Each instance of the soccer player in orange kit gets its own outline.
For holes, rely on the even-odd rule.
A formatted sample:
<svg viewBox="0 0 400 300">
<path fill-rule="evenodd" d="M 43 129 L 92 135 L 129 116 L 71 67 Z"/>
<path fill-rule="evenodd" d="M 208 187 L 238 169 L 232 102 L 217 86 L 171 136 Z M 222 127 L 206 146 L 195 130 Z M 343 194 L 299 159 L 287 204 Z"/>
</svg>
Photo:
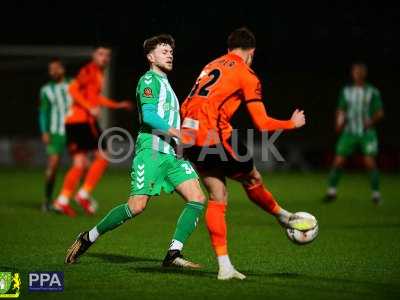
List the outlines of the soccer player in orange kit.
<svg viewBox="0 0 400 300">
<path fill-rule="evenodd" d="M 65 176 L 61 192 L 53 204 L 54 209 L 59 212 L 74 218 L 76 213 L 69 203 L 70 199 L 75 191 L 82 177 L 87 170 L 82 186 L 79 190 L 75 198 L 76 202 L 80 205 L 87 214 L 94 214 L 96 207 L 96 201 L 90 196 L 93 190 L 107 168 L 108 162 L 106 158 L 100 152 L 98 148 L 98 141 L 101 134 L 101 130 L 98 124 L 97 119 L 99 115 L 101 106 L 113 109 L 125 109 L 130 110 L 132 106 L 129 101 L 116 102 L 101 95 L 103 86 L 104 76 L 104 71 L 110 61 L 111 53 L 111 49 L 103 46 L 99 46 L 94 51 L 92 55 L 92 61 L 82 68 L 77 76 L 70 84 L 69 89 L 73 102 L 69 112 L 65 120 L 66 125 L 67 145 L 69 151 L 72 157 L 72 165 Z M 88 156 L 92 152 L 94 158 L 91 163 Z"/>
<path fill-rule="evenodd" d="M 182 129 L 186 134 L 186 141 L 192 140 L 192 146 L 186 149 L 184 153 L 187 158 L 195 164 L 202 178 L 209 195 L 209 199 L 205 217 L 212 244 L 218 260 L 219 266 L 218 279 L 225 280 L 235 278 L 244 280 L 245 276 L 236 270 L 229 259 L 227 245 L 227 228 L 225 219 L 228 197 L 226 182 L 227 177 L 235 180 L 241 183 L 251 201 L 267 212 L 275 216 L 282 226 L 303 230 L 310 229 L 316 225 L 313 220 L 295 218 L 291 213 L 281 208 L 273 196 L 264 185 L 260 174 L 254 165 L 253 159 L 245 161 L 240 160 L 236 154 L 242 155 L 248 152 L 244 144 L 233 145 L 232 140 L 233 129 L 230 123 L 230 119 L 241 103 L 245 104 L 257 129 L 261 131 L 269 131 L 281 129 L 292 129 L 302 127 L 305 123 L 305 117 L 303 111 L 295 110 L 290 120 L 276 120 L 267 115 L 262 99 L 261 84 L 251 67 L 256 45 L 254 34 L 246 28 L 241 28 L 232 32 L 228 39 L 228 53 L 207 64 L 202 71 L 189 95 L 182 105 L 181 112 L 183 120 Z M 219 153 L 214 152 L 218 149 L 223 149 L 227 159 L 222 158 Z M 205 147 L 212 150 L 201 159 Z"/>
</svg>

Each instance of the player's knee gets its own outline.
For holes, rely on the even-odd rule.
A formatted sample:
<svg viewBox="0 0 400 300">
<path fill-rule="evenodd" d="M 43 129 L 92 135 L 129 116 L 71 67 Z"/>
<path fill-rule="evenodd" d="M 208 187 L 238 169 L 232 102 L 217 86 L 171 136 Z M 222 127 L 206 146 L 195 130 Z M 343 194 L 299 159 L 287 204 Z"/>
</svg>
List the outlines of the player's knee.
<svg viewBox="0 0 400 300">
<path fill-rule="evenodd" d="M 79 154 L 73 158 L 73 166 L 78 168 L 85 169 L 87 168 L 89 162 L 87 156 L 84 154 Z"/>
<path fill-rule="evenodd" d="M 209 192 L 210 198 L 210 199 L 218 201 L 225 202 L 226 203 L 228 199 L 228 193 L 226 188 L 222 188 L 217 191 L 213 191 Z"/>
<path fill-rule="evenodd" d="M 335 168 L 342 168 L 344 164 L 345 160 L 344 157 L 338 156 L 336 158 L 335 156 L 334 162 L 333 164 Z"/>
<path fill-rule="evenodd" d="M 368 157 L 364 159 L 364 161 L 365 165 L 368 170 L 371 170 L 376 168 L 376 164 L 374 159 L 372 158 L 371 158 Z"/>
<path fill-rule="evenodd" d="M 137 195 L 130 197 L 128 200 L 128 204 L 129 208 L 133 215 L 137 215 L 142 213 L 145 210 L 147 203 L 148 196 L 144 195 Z"/>
<path fill-rule="evenodd" d="M 258 170 L 254 168 L 252 171 L 247 174 L 244 174 L 241 178 L 241 182 L 245 187 L 257 185 L 262 183 L 262 177 Z"/>
</svg>

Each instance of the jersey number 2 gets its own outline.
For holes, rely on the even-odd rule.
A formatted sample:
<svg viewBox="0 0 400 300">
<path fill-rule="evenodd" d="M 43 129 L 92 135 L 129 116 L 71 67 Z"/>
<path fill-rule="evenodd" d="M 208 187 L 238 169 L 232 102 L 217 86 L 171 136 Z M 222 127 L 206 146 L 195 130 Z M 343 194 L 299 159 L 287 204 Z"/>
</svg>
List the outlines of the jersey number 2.
<svg viewBox="0 0 400 300">
<path fill-rule="evenodd" d="M 209 72 L 208 76 L 210 79 L 202 86 L 198 92 L 198 95 L 201 96 L 207 96 L 209 92 L 209 88 L 216 83 L 216 82 L 219 78 L 221 74 L 221 73 L 219 69 L 213 69 L 213 70 Z M 197 82 L 191 92 L 189 96 L 191 97 L 195 95 L 199 87 L 199 82 Z"/>
</svg>

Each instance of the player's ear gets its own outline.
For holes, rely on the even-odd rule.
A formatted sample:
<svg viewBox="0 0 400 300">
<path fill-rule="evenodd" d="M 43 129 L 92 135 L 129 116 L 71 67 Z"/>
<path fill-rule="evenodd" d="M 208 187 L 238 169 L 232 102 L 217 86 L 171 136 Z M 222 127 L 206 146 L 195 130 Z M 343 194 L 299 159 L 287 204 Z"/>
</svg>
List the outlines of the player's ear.
<svg viewBox="0 0 400 300">
<path fill-rule="evenodd" d="M 154 56 L 152 52 L 151 52 L 149 53 L 148 53 L 146 57 L 147 57 L 147 58 L 150 63 L 154 63 Z"/>
</svg>

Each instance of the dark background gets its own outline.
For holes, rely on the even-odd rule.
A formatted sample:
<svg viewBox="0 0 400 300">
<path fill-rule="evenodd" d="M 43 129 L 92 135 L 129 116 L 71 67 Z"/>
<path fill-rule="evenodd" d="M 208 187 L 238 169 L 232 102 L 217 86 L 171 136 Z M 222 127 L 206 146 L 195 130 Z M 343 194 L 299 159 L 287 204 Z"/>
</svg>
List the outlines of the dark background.
<svg viewBox="0 0 400 300">
<path fill-rule="evenodd" d="M 137 78 L 147 69 L 141 46 L 145 38 L 160 33 L 171 33 L 176 39 L 175 71 L 169 77 L 179 99 L 184 99 L 204 64 L 222 54 L 226 51 L 226 38 L 230 31 L 241 26 L 248 26 L 257 36 L 257 49 L 253 68 L 262 80 L 267 109 L 270 115 L 279 118 L 289 118 L 295 108 L 304 108 L 307 118 L 307 126 L 296 132 L 290 132 L 280 139 L 283 143 L 304 148 L 310 153 L 317 153 L 323 161 L 328 160 L 334 148 L 335 136 L 333 125 L 337 95 L 341 86 L 348 82 L 349 67 L 354 60 L 368 63 L 370 81 L 381 90 L 386 114 L 385 120 L 379 127 L 382 156 L 389 160 L 389 165 L 398 164 L 400 142 L 398 136 L 399 80 L 399 12 L 395 6 L 379 1 L 341 1 L 337 3 L 296 1 L 250 2 L 236 2 L 201 1 L 197 2 L 167 1 L 150 1 L 145 5 L 134 2 L 130 4 L 114 1 L 103 5 L 99 2 L 58 2 L 16 1 L 12 4 L 2 5 L 0 16 L 0 44 L 41 45 L 94 45 L 98 43 L 106 43 L 113 46 L 116 60 L 113 85 L 113 96 L 118 99 L 134 99 Z M 46 82 L 46 60 L 43 60 L 43 69 L 39 76 L 19 71 L 0 72 L 0 80 L 3 92 L 0 126 L 0 137 L 30 137 L 39 135 L 37 123 L 37 95 L 40 85 Z M 134 132 L 136 126 L 135 113 L 113 112 L 113 122 Z M 239 110 L 233 121 L 240 127 L 252 127 L 245 110 Z M 82 63 L 71 62 L 68 66 L 70 75 L 74 74 Z M 13 97 L 14 89 L 23 89 L 24 96 Z"/>
</svg>

